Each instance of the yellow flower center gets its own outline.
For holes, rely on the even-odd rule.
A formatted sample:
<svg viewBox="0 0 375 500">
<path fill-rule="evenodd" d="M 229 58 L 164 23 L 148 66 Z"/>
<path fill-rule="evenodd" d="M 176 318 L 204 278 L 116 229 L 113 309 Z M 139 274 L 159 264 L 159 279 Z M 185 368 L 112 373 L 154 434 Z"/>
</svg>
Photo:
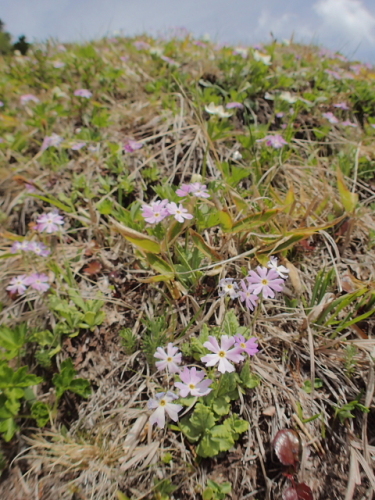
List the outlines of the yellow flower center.
<svg viewBox="0 0 375 500">
<path fill-rule="evenodd" d="M 161 405 L 159 406 L 165 406 L 167 403 L 165 399 L 161 399 L 159 404 Z"/>
<path fill-rule="evenodd" d="M 189 388 L 191 389 L 195 389 L 195 385 L 191 383 L 190 385 L 189 383 Z"/>
<path fill-rule="evenodd" d="M 232 284 L 228 284 L 227 287 L 229 289 L 233 288 L 233 285 Z"/>
<path fill-rule="evenodd" d="M 264 279 L 261 281 L 262 285 L 266 285 L 264 286 L 268 285 L 269 281 L 266 279 Z"/>
<path fill-rule="evenodd" d="M 244 343 L 242 343 L 240 344 L 241 348 L 246 348 L 246 344 Z"/>
<path fill-rule="evenodd" d="M 224 351 L 220 351 L 218 354 L 219 357 L 224 358 L 226 353 Z"/>
<path fill-rule="evenodd" d="M 173 361 L 173 358 L 171 357 L 167 357 L 167 362 L 169 362 L 169 363 Z"/>
</svg>

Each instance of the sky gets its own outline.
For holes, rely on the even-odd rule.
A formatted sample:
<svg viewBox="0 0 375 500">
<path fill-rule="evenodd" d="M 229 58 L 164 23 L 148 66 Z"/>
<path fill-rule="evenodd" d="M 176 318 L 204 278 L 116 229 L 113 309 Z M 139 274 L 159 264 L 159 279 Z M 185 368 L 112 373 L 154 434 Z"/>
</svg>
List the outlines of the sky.
<svg viewBox="0 0 375 500">
<path fill-rule="evenodd" d="M 271 41 L 270 31 L 278 40 L 289 39 L 292 35 L 295 41 L 322 45 L 332 50 L 338 50 L 350 58 L 375 63 L 375 0 L 369 0 L 103 0 L 0 0 L 0 18 L 6 23 L 6 28 L 15 38 L 24 33 L 29 41 L 41 41 L 51 37 L 58 38 L 61 42 L 82 41 L 98 38 L 118 32 L 131 36 L 143 33 L 155 34 L 166 34 L 171 28 L 184 27 L 197 36 L 209 35 L 213 41 L 241 45 L 248 45 Z"/>
</svg>

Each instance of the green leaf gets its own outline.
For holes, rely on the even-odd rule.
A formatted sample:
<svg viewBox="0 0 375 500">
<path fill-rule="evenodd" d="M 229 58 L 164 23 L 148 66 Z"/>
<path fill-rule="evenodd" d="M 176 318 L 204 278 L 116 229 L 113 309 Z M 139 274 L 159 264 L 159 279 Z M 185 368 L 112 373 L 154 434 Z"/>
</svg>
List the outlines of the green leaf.
<svg viewBox="0 0 375 500">
<path fill-rule="evenodd" d="M 159 254 L 161 251 L 160 243 L 155 239 L 148 235 L 139 232 L 118 222 L 114 219 L 110 218 L 111 224 L 112 222 L 112 227 L 134 245 L 147 252 L 155 254 Z"/>
<path fill-rule="evenodd" d="M 235 313 L 234 311 L 230 309 L 225 315 L 222 327 L 225 334 L 229 336 L 235 336 L 237 332 L 239 327 L 239 323 Z"/>
<path fill-rule="evenodd" d="M 46 196 L 35 194 L 31 194 L 32 197 L 39 199 L 54 206 L 67 213 L 71 213 L 74 212 L 74 207 L 73 207 L 66 205 L 53 196 Z"/>
<path fill-rule="evenodd" d="M 175 275 L 174 269 L 171 266 L 171 265 L 162 258 L 152 253 L 146 253 L 145 255 L 146 259 L 150 266 L 162 275 L 170 279 L 173 279 Z"/>
<path fill-rule="evenodd" d="M 224 209 L 218 212 L 218 214 L 220 223 L 222 227 L 225 232 L 230 232 L 233 226 L 233 220 L 231 216 L 227 210 L 225 209 Z"/>
<path fill-rule="evenodd" d="M 36 420 L 38 427 L 43 427 L 50 421 L 50 417 L 51 409 L 48 404 L 38 401 L 32 405 L 31 410 L 31 414 L 32 418 Z"/>
<path fill-rule="evenodd" d="M 181 430 L 186 436 L 189 440 L 193 441 L 197 441 L 202 434 L 215 425 L 216 420 L 214 415 L 212 411 L 206 406 L 201 403 L 198 403 L 195 408 L 193 413 L 191 417 L 184 417 L 180 422 L 180 426 Z"/>
<path fill-rule="evenodd" d="M 221 261 L 222 259 L 219 253 L 208 245 L 200 234 L 199 234 L 192 229 L 189 229 L 189 232 L 195 245 L 198 249 L 200 251 L 215 262 Z"/>
<path fill-rule="evenodd" d="M 280 211 L 280 209 L 272 209 L 256 213 L 246 217 L 233 224 L 233 226 L 230 231 L 232 233 L 243 231 L 250 231 L 264 224 L 277 215 Z"/>
<path fill-rule="evenodd" d="M 255 374 L 252 373 L 250 368 L 250 364 L 248 360 L 247 360 L 242 369 L 240 375 L 241 382 L 243 386 L 249 389 L 252 389 L 258 386 L 260 382 L 260 378 Z"/>
<path fill-rule="evenodd" d="M 358 203 L 358 193 L 353 193 L 347 188 L 341 171 L 338 166 L 336 170 L 338 187 L 341 201 L 345 209 L 349 213 L 353 213 Z"/>
<path fill-rule="evenodd" d="M 25 323 L 18 325 L 12 329 L 6 326 L 0 326 L 0 346 L 8 352 L 3 354 L 5 359 L 9 360 L 15 358 L 19 353 L 26 341 L 27 326 Z"/>
</svg>

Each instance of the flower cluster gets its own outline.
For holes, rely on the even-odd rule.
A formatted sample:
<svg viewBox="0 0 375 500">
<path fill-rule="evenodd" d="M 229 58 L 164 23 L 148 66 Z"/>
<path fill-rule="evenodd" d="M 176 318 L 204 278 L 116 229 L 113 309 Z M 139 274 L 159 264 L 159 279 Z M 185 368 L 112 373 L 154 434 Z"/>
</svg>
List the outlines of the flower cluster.
<svg viewBox="0 0 375 500">
<path fill-rule="evenodd" d="M 47 247 L 47 246 L 40 242 L 31 241 L 23 240 L 22 242 L 18 241 L 14 242 L 10 250 L 11 253 L 14 254 L 20 251 L 36 253 L 35 254 L 42 257 L 47 257 L 51 252 Z"/>
<path fill-rule="evenodd" d="M 76 96 L 88 99 L 92 97 L 92 92 L 87 89 L 78 89 L 74 91 L 74 96 Z"/>
<path fill-rule="evenodd" d="M 12 295 L 16 294 L 23 295 L 28 287 L 44 293 L 46 291 L 50 288 L 49 279 L 47 275 L 43 273 L 34 273 L 30 275 L 20 275 L 12 278 L 9 284 L 6 288 Z"/>
<path fill-rule="evenodd" d="M 165 411 L 174 422 L 178 422 L 178 413 L 182 410 L 183 406 L 172 402 L 179 398 L 184 398 L 190 395 L 196 397 L 200 397 L 208 395 L 212 390 L 210 387 L 213 381 L 207 378 L 204 370 L 200 370 L 195 367 L 190 368 L 186 366 L 181 369 L 182 355 L 172 343 L 169 343 L 166 350 L 159 346 L 153 356 L 159 360 L 155 363 L 158 370 L 166 370 L 171 374 L 178 374 L 180 381 L 174 382 L 174 386 L 179 390 L 179 395 L 170 391 L 157 393 L 155 398 L 151 398 L 148 403 L 148 408 L 155 410 L 150 418 L 151 425 L 156 423 L 160 428 L 164 428 L 165 424 Z M 257 337 L 253 337 L 247 340 L 243 335 L 238 334 L 232 337 L 225 335 L 221 336 L 220 345 L 216 337 L 210 336 L 203 346 L 212 353 L 201 357 L 201 361 L 208 367 L 212 367 L 217 365 L 217 370 L 221 373 L 231 372 L 235 371 L 234 364 L 240 363 L 245 359 L 244 354 L 254 356 L 258 351 Z"/>
<path fill-rule="evenodd" d="M 268 135 L 261 139 L 259 139 L 255 142 L 266 142 L 266 145 L 269 146 L 273 147 L 275 149 L 279 149 L 288 144 L 283 137 L 279 134 L 274 134 L 276 135 Z"/>
<path fill-rule="evenodd" d="M 206 198 L 206 199 L 210 197 L 209 193 L 207 191 L 207 186 L 202 184 L 198 182 L 192 182 L 194 183 L 186 184 L 182 184 L 180 188 L 176 190 L 176 194 L 180 197 L 184 197 L 189 195 L 190 194 L 199 198 Z"/>
<path fill-rule="evenodd" d="M 146 204 L 142 205 L 142 215 L 148 223 L 152 224 L 160 222 L 164 219 L 169 216 L 173 216 L 178 222 L 183 223 L 185 219 L 192 219 L 193 215 L 188 212 L 188 210 L 183 207 L 182 204 L 177 205 L 175 202 L 171 202 L 167 199 L 152 202 L 148 205 Z"/>
<path fill-rule="evenodd" d="M 339 119 L 331 112 L 325 112 L 327 113 L 322 113 L 322 116 L 328 120 L 331 124 L 338 124 L 344 126 L 348 126 L 356 128 L 357 124 L 348 120 L 346 120 L 340 123 Z M 334 105 L 334 106 L 341 109 L 349 109 L 346 107 L 344 107 L 345 103 L 340 103 L 336 105 Z"/>
<path fill-rule="evenodd" d="M 258 266 L 255 271 L 251 270 L 246 278 L 237 283 L 231 278 L 225 278 L 220 280 L 219 285 L 220 287 L 219 296 L 228 296 L 232 299 L 239 298 L 241 302 L 244 302 L 247 308 L 253 311 L 257 305 L 260 295 L 264 298 L 275 298 L 275 292 L 280 292 L 283 290 L 284 280 L 287 278 L 289 271 L 286 267 L 278 264 L 276 257 L 271 257 L 266 267 Z"/>
</svg>

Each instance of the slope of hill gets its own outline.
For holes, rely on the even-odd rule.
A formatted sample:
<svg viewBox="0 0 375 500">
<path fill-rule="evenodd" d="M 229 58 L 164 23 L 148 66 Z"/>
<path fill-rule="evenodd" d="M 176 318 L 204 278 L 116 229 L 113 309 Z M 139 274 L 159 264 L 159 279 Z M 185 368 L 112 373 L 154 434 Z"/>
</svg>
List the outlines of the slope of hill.
<svg viewBox="0 0 375 500">
<path fill-rule="evenodd" d="M 219 46 L 192 38 L 154 39 L 145 36 L 135 39 L 112 38 L 80 46 L 47 42 L 25 56 L 13 56 L 0 61 L 0 210 L 1 230 L 0 425 L 2 457 L 1 499 L 225 499 L 371 499 L 375 489 L 374 404 L 375 219 L 373 214 L 375 190 L 375 69 L 321 49 L 292 43 L 253 48 Z"/>
</svg>

